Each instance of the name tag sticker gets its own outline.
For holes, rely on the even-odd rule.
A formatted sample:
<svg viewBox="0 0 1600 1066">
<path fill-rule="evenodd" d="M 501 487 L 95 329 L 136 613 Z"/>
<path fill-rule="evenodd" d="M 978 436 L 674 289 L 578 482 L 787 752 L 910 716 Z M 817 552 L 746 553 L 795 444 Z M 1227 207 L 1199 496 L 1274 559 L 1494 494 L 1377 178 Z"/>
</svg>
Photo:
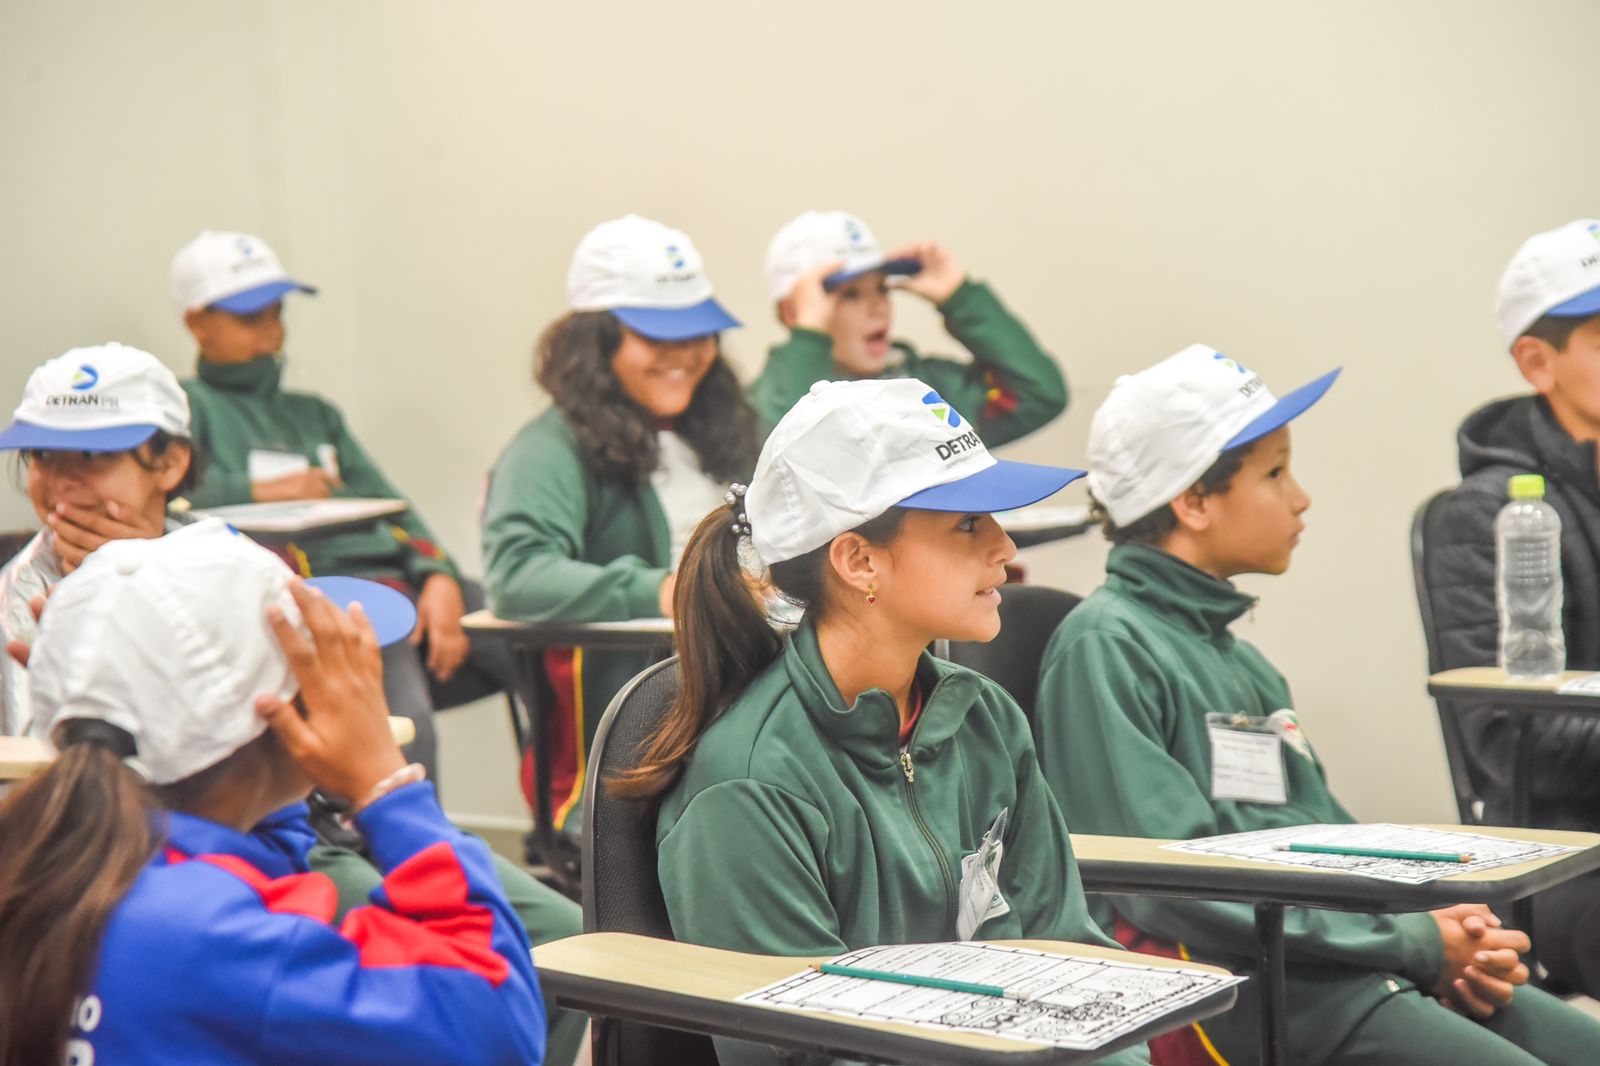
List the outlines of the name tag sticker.
<svg viewBox="0 0 1600 1066">
<path fill-rule="evenodd" d="M 1282 738 L 1275 734 L 1236 729 L 1214 724 L 1208 726 L 1212 756 L 1212 798 L 1281 805 L 1287 801 Z"/>
</svg>

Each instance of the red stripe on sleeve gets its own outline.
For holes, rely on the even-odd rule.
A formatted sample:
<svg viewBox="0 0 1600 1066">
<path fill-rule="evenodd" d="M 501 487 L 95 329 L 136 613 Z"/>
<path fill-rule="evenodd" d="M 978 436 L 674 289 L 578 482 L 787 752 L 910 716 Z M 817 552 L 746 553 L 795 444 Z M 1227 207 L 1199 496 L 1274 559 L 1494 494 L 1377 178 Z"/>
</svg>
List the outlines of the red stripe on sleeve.
<svg viewBox="0 0 1600 1066">
<path fill-rule="evenodd" d="M 383 887 L 394 912 L 372 905 L 351 910 L 341 927 L 341 933 L 359 947 L 362 966 L 389 967 L 428 964 L 462 969 L 480 975 L 497 987 L 510 975 L 510 964 L 492 946 L 494 916 L 487 908 L 468 902 L 468 882 L 452 847 L 441 841 L 421 851 L 397 867 L 385 878 Z"/>
<path fill-rule="evenodd" d="M 256 891 L 269 911 L 299 915 L 330 924 L 337 911 L 337 891 L 331 880 L 319 873 L 298 873 L 275 879 L 268 877 L 243 858 L 222 854 L 209 854 L 193 857 L 195 861 L 200 861 L 227 871 Z M 168 848 L 168 862 L 173 863 L 186 859 L 181 852 Z"/>
</svg>

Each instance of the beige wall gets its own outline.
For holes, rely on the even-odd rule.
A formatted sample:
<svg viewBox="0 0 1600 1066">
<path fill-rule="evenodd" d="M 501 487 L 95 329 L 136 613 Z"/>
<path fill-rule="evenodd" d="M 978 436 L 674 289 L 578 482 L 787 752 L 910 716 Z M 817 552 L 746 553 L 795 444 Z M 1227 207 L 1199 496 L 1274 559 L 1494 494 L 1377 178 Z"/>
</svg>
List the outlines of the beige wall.
<svg viewBox="0 0 1600 1066">
<path fill-rule="evenodd" d="M 8 0 L 0 9 L 0 403 L 12 403 L 30 366 L 72 345 L 114 338 L 148 347 L 185 370 L 191 351 L 164 293 L 170 255 L 201 226 L 259 232 L 324 295 L 290 302 L 292 384 L 335 396 L 358 433 L 470 568 L 477 567 L 475 504 L 480 477 L 516 426 L 543 402 L 528 381 L 530 339 L 560 309 L 566 257 L 589 224 L 632 209 L 693 233 L 727 302 L 751 323 L 729 345 L 746 374 L 775 335 L 759 271 L 769 233 L 801 208 L 844 206 L 865 216 L 887 241 L 940 238 L 1019 310 L 1064 363 L 1076 395 L 1065 418 L 1008 453 L 1037 460 L 1080 459 L 1090 412 L 1114 379 L 1198 339 L 1222 347 L 1284 390 L 1337 363 L 1347 372 L 1325 403 L 1296 426 L 1297 469 L 1317 501 L 1291 575 L 1246 583 L 1266 598 L 1245 630 L 1285 672 L 1340 793 L 1366 818 L 1445 818 L 1452 815 L 1410 588 L 1405 533 L 1414 504 L 1453 477 L 1453 427 L 1474 404 L 1520 385 L 1491 325 L 1492 290 L 1503 263 L 1524 234 L 1599 210 L 1600 143 L 1591 134 L 1600 8 L 1589 2 L 1069 3 L 497 3 Z M 447 720 L 448 799 L 456 812 L 519 816 L 499 710 L 491 705 Z M 1087 540 L 1033 553 L 1032 576 L 1085 591 L 1097 582 L 1104 548 Z M 926 309 L 901 304 L 902 329 L 926 344 L 941 340 Z M 13 526 L 29 515 L 18 495 L 5 492 L 0 519 Z"/>
</svg>

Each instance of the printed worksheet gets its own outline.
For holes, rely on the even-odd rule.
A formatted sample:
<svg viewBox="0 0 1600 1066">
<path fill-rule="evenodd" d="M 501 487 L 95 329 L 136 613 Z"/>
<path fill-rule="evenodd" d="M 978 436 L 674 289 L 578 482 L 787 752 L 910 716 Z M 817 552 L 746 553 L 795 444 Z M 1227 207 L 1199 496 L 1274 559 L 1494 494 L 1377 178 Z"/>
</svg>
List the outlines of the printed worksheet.
<svg viewBox="0 0 1600 1066">
<path fill-rule="evenodd" d="M 1342 871 L 1400 883 L 1422 884 L 1447 876 L 1482 871 L 1577 850 L 1570 846 L 1510 840 L 1471 832 L 1438 830 L 1384 823 L 1340 825 L 1308 825 L 1208 837 L 1164 845 L 1167 850 L 1253 860 L 1304 868 Z M 1293 844 L 1412 853 L 1468 854 L 1472 861 L 1462 862 L 1304 852 L 1284 850 Z"/>
<path fill-rule="evenodd" d="M 1196 969 L 1173 969 L 1091 957 L 1074 957 L 988 943 L 960 942 L 872 947 L 852 952 L 831 961 L 850 967 L 1005 988 L 1007 995 L 999 996 L 824 974 L 810 968 L 782 981 L 739 997 L 739 1002 L 862 1019 L 907 1023 L 936 1030 L 976 1032 L 1015 1040 L 1078 1050 L 1095 1049 L 1164 1015 L 1245 979 Z"/>
</svg>

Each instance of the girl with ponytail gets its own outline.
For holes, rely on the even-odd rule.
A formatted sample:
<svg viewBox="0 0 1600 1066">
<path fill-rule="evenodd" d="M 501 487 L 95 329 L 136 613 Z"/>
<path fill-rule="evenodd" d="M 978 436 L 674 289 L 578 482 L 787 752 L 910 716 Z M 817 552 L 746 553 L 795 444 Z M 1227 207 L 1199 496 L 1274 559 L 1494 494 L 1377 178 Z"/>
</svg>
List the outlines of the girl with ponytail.
<svg viewBox="0 0 1600 1066">
<path fill-rule="evenodd" d="M 35 709 L 60 753 L 56 761 L 0 800 L 0 1066 L 108 1062 L 538 1063 L 545 1047 L 544 1014 L 525 934 L 496 880 L 486 848 L 447 823 L 419 764 L 407 765 L 388 730 L 378 647 L 409 635 L 416 613 L 402 594 L 364 581 L 342 591 L 366 604 L 343 612 L 324 592 L 296 581 L 276 557 L 213 519 L 156 538 L 119 540 L 101 546 L 56 587 L 27 653 Z M 308 871 L 306 855 L 314 840 L 302 800 L 312 786 L 351 802 L 354 822 L 386 875 L 372 902 L 333 924 L 338 894 L 326 876 Z"/>
<path fill-rule="evenodd" d="M 607 782 L 611 790 L 655 805 L 660 880 L 676 938 L 717 947 L 781 955 L 831 955 L 874 944 L 1025 937 L 1110 943 L 1090 919 L 1064 821 L 1040 774 L 1028 722 L 997 683 L 926 653 L 934 639 L 989 640 L 999 632 L 998 590 L 1016 548 L 989 513 L 1035 503 L 1082 475 L 1080 471 L 994 460 L 964 417 L 921 381 L 903 380 L 818 383 L 779 423 L 763 449 L 751 485 L 701 521 L 686 550 L 675 593 L 680 694 L 632 770 Z M 804 606 L 804 617 L 792 635 L 776 636 L 759 599 L 774 593 Z M 774 1062 L 771 1050 L 719 1039 L 722 1063 Z M 1143 1047 L 1106 1057 L 1106 1063 L 1147 1063 Z"/>
</svg>

